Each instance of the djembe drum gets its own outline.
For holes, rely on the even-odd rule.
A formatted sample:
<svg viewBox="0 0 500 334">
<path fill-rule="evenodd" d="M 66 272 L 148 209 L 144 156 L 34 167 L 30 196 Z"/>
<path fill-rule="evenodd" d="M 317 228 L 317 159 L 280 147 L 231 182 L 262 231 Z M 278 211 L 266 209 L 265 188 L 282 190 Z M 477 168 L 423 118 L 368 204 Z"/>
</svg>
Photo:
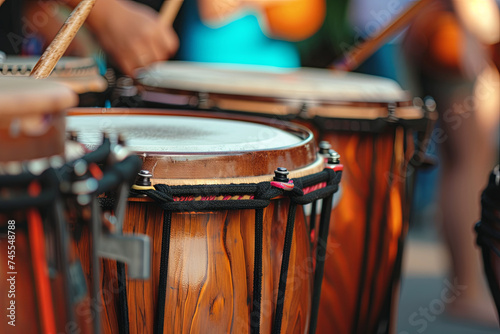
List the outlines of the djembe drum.
<svg viewBox="0 0 500 334">
<path fill-rule="evenodd" d="M 51 75 L 47 80 L 61 83 L 67 86 L 79 96 L 79 106 L 104 106 L 105 95 L 108 85 L 107 81 L 99 74 L 99 70 L 95 61 L 91 58 L 63 57 L 57 64 Z M 0 61 L 0 76 L 18 77 L 23 76 L 29 76 L 32 69 L 38 61 L 38 57 L 30 57 L 8 56 L 4 61 Z"/>
<path fill-rule="evenodd" d="M 414 105 L 406 93 L 393 80 L 360 74 L 314 69 L 288 69 L 242 65 L 169 62 L 156 64 L 142 73 L 138 80 L 142 98 L 147 105 L 155 107 L 197 108 L 207 110 L 266 116 L 276 121 L 283 118 L 304 124 L 316 134 L 318 139 L 328 141 L 342 157 L 345 169 L 340 200 L 332 215 L 334 223 L 330 229 L 329 244 L 334 251 L 328 253 L 319 312 L 318 327 L 322 332 L 343 333 L 374 333 L 378 330 L 389 331 L 392 311 L 397 301 L 401 256 L 407 228 L 410 193 L 406 184 L 411 186 L 414 168 L 406 171 L 414 150 L 412 133 L 419 132 L 423 141 L 418 144 L 418 153 L 411 161 L 416 165 L 422 165 L 426 141 L 424 135 L 430 124 L 429 113 L 420 104 Z M 429 103 L 429 111 L 434 106 Z"/>
<path fill-rule="evenodd" d="M 120 223 L 119 219 L 96 206 L 98 194 L 124 188 L 128 189 L 127 182 L 133 181 L 140 165 L 138 158 L 130 155 L 122 145 L 112 145 L 107 138 L 97 151 L 85 153 L 84 147 L 72 141 L 66 140 L 65 118 L 64 109 L 76 105 L 77 97 L 67 86 L 49 81 L 41 81 L 30 78 L 0 78 L 0 243 L 7 253 L 0 261 L 3 273 L 8 276 L 0 281 L 0 289 L 6 294 L 0 304 L 7 313 L 7 321 L 3 321 L 0 327 L 2 333 L 60 333 L 65 332 L 98 333 L 100 327 L 95 325 L 99 319 L 97 297 L 101 287 L 88 287 L 71 238 L 72 230 L 79 230 L 80 224 L 92 225 L 92 246 L 88 248 L 88 257 L 95 268 L 94 273 L 99 277 L 99 269 L 96 265 L 99 257 L 118 259 L 127 262 L 132 277 L 143 267 L 149 268 L 146 256 L 135 260 L 142 253 L 149 255 L 148 239 L 142 236 L 123 236 L 120 231 L 105 231 L 101 217 L 107 214 L 116 226 Z M 125 247 L 132 249 L 137 255 L 128 258 Z M 83 217 L 82 221 L 71 222 L 71 217 Z M 120 198 L 115 196 L 119 206 Z M 141 278 L 148 275 L 142 272 Z"/>
<path fill-rule="evenodd" d="M 0 244 L 4 252 L 0 258 L 3 277 L 0 281 L 0 289 L 4 295 L 0 300 L 3 318 L 0 327 L 1 333 L 52 333 L 79 330 L 89 333 L 89 325 L 75 313 L 77 308 L 85 311 L 84 299 L 86 295 L 85 281 L 78 263 L 70 259 L 70 243 L 66 225 L 62 217 L 61 199 L 58 188 L 60 182 L 55 171 L 65 163 L 65 120 L 63 109 L 76 105 L 77 97 L 66 86 L 49 82 L 42 82 L 27 78 L 0 78 Z"/>
<path fill-rule="evenodd" d="M 200 113 L 126 109 L 74 109 L 69 112 L 68 128 L 77 133 L 78 140 L 91 149 L 99 140 L 99 132 L 104 131 L 112 135 L 123 134 L 129 146 L 143 160 L 143 167 L 130 198 L 123 230 L 128 232 L 148 234 L 153 242 L 151 281 L 139 282 L 117 276 L 116 270 L 105 270 L 100 284 L 106 287 L 109 281 L 119 281 L 117 292 L 105 306 L 103 328 L 106 333 L 128 332 L 149 333 L 238 333 L 260 332 L 306 333 L 311 319 L 311 304 L 318 303 L 319 291 L 313 292 L 312 281 L 320 281 L 331 207 L 325 206 L 319 235 L 323 243 L 316 244 L 317 260 L 312 255 L 309 227 L 304 219 L 302 205 L 323 197 L 331 204 L 333 194 L 338 188 L 342 167 L 335 159 L 318 157 L 313 137 L 306 129 L 291 124 L 271 125 L 267 119 L 240 121 L 229 115 L 219 116 Z M 104 263 L 105 268 L 115 268 L 112 264 Z M 85 246 L 82 242 L 80 252 L 85 254 Z"/>
</svg>

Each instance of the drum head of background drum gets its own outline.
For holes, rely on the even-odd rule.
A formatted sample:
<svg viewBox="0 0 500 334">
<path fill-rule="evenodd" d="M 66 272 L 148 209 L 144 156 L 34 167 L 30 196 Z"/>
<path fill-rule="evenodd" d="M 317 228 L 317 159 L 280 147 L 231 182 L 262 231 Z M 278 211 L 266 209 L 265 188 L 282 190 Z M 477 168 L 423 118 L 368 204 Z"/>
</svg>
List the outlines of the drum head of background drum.
<svg viewBox="0 0 500 334">
<path fill-rule="evenodd" d="M 157 63 L 141 74 L 138 82 L 147 87 L 166 88 L 204 93 L 211 93 L 244 96 L 262 97 L 291 100 L 312 101 L 363 102 L 387 102 L 408 100 L 408 96 L 397 83 L 389 79 L 354 73 L 307 68 L 296 69 L 246 65 L 175 62 L 170 61 L 165 63 Z"/>
<path fill-rule="evenodd" d="M 68 130 L 76 132 L 80 142 L 92 149 L 102 141 L 102 131 L 112 136 L 123 135 L 129 148 L 138 153 L 144 160 L 143 168 L 151 171 L 155 179 L 189 179 L 203 183 L 218 183 L 225 178 L 240 178 L 265 176 L 267 181 L 277 167 L 285 167 L 291 170 L 300 170 L 309 167 L 316 162 L 316 152 L 311 134 L 303 128 L 287 125 L 283 129 L 273 126 L 235 120 L 200 117 L 188 117 L 181 114 L 172 115 L 132 112 L 123 110 L 128 114 L 107 110 L 105 115 L 88 114 L 84 111 L 75 109 L 67 119 Z"/>
<path fill-rule="evenodd" d="M 64 109 L 77 105 L 77 96 L 66 86 L 52 82 L 30 78 L 6 78 L 0 77 L 0 162 L 18 162 L 35 159 L 46 158 L 51 156 L 64 154 L 65 128 Z"/>
<path fill-rule="evenodd" d="M 307 68 L 294 69 L 244 65 L 218 64 L 179 62 L 168 62 L 154 64 L 140 75 L 138 81 L 144 88 L 143 99 L 148 102 L 198 106 L 196 107 L 279 115 L 295 115 L 305 110 L 313 116 L 322 108 L 327 107 L 331 117 L 356 118 L 366 118 L 387 117 L 388 105 L 405 106 L 411 105 L 408 94 L 395 82 L 389 79 L 355 73 Z M 356 108 L 362 109 L 361 113 Z M 379 111 L 382 106 L 383 112 Z M 347 112 L 346 107 L 350 108 Z"/>
</svg>

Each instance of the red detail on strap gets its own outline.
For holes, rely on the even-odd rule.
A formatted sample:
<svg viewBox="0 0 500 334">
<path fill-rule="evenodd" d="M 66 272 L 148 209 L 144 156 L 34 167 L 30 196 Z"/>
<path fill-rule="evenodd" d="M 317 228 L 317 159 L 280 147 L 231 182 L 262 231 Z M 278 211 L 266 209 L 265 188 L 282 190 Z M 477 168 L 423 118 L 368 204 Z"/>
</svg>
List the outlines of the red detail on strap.
<svg viewBox="0 0 500 334">
<path fill-rule="evenodd" d="M 326 182 L 324 182 L 308 187 L 304 188 L 303 191 L 304 195 L 305 195 L 312 192 L 322 188 L 326 187 Z"/>
<path fill-rule="evenodd" d="M 336 172 L 341 171 L 343 171 L 343 167 L 345 167 L 341 164 L 337 164 L 339 165 L 328 165 L 325 167 L 333 170 Z"/>
<path fill-rule="evenodd" d="M 32 197 L 38 197 L 41 192 L 41 186 L 39 182 L 35 180 L 30 183 L 28 187 L 28 194 Z"/>
<path fill-rule="evenodd" d="M 95 179 L 100 180 L 101 180 L 103 176 L 103 172 L 102 171 L 98 166 L 97 164 L 93 163 L 92 162 L 89 166 L 89 170 L 91 174 Z"/>
<path fill-rule="evenodd" d="M 48 273 L 48 268 L 45 255 L 45 245 L 43 225 L 39 211 L 33 209 L 29 209 L 27 215 L 29 223 L 29 231 L 28 235 L 30 242 L 33 270 L 33 274 L 35 278 L 35 283 L 37 294 L 37 303 L 41 324 L 41 329 L 43 333 L 56 333 L 55 317 L 52 296 L 50 280 Z"/>
<path fill-rule="evenodd" d="M 282 189 L 286 191 L 290 191 L 294 189 L 294 185 L 293 180 L 289 180 L 288 182 L 283 182 L 271 181 L 271 186 L 278 187 L 276 188 Z"/>
</svg>

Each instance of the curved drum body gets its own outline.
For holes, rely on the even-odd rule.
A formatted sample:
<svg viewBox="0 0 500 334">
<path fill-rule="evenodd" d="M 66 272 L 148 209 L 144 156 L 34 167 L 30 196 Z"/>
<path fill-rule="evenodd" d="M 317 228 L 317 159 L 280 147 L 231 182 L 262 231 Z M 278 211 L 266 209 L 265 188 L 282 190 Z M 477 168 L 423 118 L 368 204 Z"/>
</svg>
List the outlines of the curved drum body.
<svg viewBox="0 0 500 334">
<path fill-rule="evenodd" d="M 94 60 L 90 58 L 63 57 L 57 64 L 51 75 L 47 80 L 57 82 L 65 85 L 75 92 L 79 97 L 79 106 L 100 106 L 104 105 L 105 93 L 107 89 L 108 85 L 104 77 L 99 74 L 98 68 Z M 0 63 L 0 77 L 18 77 L 29 76 L 32 69 L 38 61 L 38 57 L 22 57 L 10 56 Z"/>
<path fill-rule="evenodd" d="M 65 120 L 63 110 L 76 104 L 77 98 L 69 89 L 59 84 L 42 82 L 26 78 L 0 78 L 0 244 L 5 253 L 0 259 L 0 267 L 5 275 L 0 281 L 0 290 L 4 295 L 0 300 L 0 307 L 8 312 L 0 324 L 0 333 L 50 333 L 71 331 L 79 329 L 85 333 L 90 327 L 83 319 L 75 316 L 76 308 L 86 309 L 82 302 L 86 294 L 85 289 L 73 294 L 68 279 L 71 271 L 78 278 L 78 265 L 58 252 L 65 250 L 69 255 L 69 241 L 65 238 L 64 225 L 57 214 L 62 214 L 58 193 L 58 180 L 51 177 L 47 170 L 61 167 L 64 162 L 65 144 Z M 79 286 L 77 281 L 73 288 Z"/>
<path fill-rule="evenodd" d="M 78 140 L 90 147 L 94 146 L 99 126 L 110 134 L 121 133 L 127 138 L 129 146 L 143 159 L 143 169 L 150 170 L 156 190 L 138 186 L 156 201 L 144 196 L 130 198 L 123 231 L 148 234 L 153 242 L 151 281 L 142 282 L 126 279 L 127 313 L 116 294 L 106 305 L 106 318 L 103 323 L 105 333 L 116 333 L 125 322 L 133 333 L 249 333 L 251 326 L 260 326 L 262 333 L 269 333 L 276 316 L 277 304 L 283 304 L 280 324 L 283 333 L 306 333 L 310 322 L 313 270 L 309 232 L 301 205 L 296 207 L 295 224 L 286 223 L 293 206 L 288 196 L 272 196 L 266 206 L 256 209 L 255 204 L 259 194 L 244 194 L 233 187 L 272 181 L 275 168 L 285 165 L 290 171 L 290 178 L 302 177 L 322 171 L 324 167 L 323 159 L 318 159 L 312 135 L 303 128 L 287 125 L 281 127 L 224 119 L 214 119 L 200 113 L 181 113 L 151 110 L 105 109 L 102 114 L 90 109 L 73 109 L 68 118 L 68 129 L 78 132 Z M 288 263 L 285 303 L 276 303 L 283 263 Z M 289 261 L 283 260 L 285 237 L 288 225 L 293 232 L 288 255 Z M 118 281 L 114 270 L 104 270 L 103 285 Z M 256 239 L 259 216 L 262 220 L 261 241 Z M 252 306 L 261 295 L 259 311 Z M 261 277 L 261 290 L 256 283 L 255 278 Z M 254 255 L 261 244 L 262 256 Z M 114 265 L 105 262 L 104 267 Z M 79 248 L 86 249 L 82 242 Z"/>
<path fill-rule="evenodd" d="M 322 332 L 343 334 L 387 332 L 391 330 L 391 314 L 397 304 L 401 256 L 408 223 L 409 200 L 406 188 L 414 175 L 406 171 L 413 152 L 412 130 L 426 131 L 429 123 L 420 105 L 415 107 L 403 90 L 392 80 L 359 74 L 313 69 L 278 69 L 247 66 L 196 64 L 170 62 L 156 65 L 142 75 L 139 81 L 142 86 L 144 100 L 155 105 L 183 105 L 205 109 L 257 114 L 278 118 L 287 118 L 306 125 L 322 140 L 328 141 L 340 155 L 345 168 L 340 201 L 333 212 L 317 328 Z"/>
</svg>

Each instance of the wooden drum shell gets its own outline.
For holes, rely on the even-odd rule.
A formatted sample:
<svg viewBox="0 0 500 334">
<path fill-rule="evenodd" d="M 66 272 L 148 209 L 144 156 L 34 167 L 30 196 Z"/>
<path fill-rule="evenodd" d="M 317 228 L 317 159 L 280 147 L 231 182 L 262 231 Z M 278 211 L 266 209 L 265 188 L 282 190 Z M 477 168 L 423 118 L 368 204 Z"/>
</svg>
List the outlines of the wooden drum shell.
<svg viewBox="0 0 500 334">
<path fill-rule="evenodd" d="M 253 290 L 255 209 L 195 212 L 172 212 L 165 310 L 164 333 L 250 333 Z M 127 280 L 126 287 L 130 333 L 153 333 L 157 308 L 163 222 L 163 209 L 156 203 L 144 198 L 130 198 L 124 224 L 124 233 L 144 234 L 150 237 L 152 248 L 152 271 L 150 280 Z M 306 333 L 309 329 L 313 274 L 313 264 L 309 231 L 302 206 L 297 206 L 289 266 L 282 326 L 282 333 Z M 289 205 L 289 199 L 277 197 L 263 212 L 263 250 L 261 320 L 261 333 L 270 333 L 275 310 Z M 103 260 L 101 269 L 102 303 L 102 324 L 104 333 L 117 333 L 119 329 L 119 292 L 115 261 Z M 314 142 L 310 133 L 299 146 L 289 150 L 284 148 L 286 156 L 279 160 L 279 151 L 257 152 L 260 164 L 258 171 L 273 171 L 281 161 L 286 161 L 299 151 L 302 157 L 291 162 L 293 168 L 304 169 L 304 164 L 315 164 Z M 90 287 L 91 284 L 89 251 L 91 242 L 86 228 L 77 242 L 78 251 Z M 104 110 L 74 109 L 68 113 L 73 116 L 104 113 L 110 114 L 128 111 L 108 109 Z M 248 164 L 241 164 L 232 172 L 243 177 L 253 172 Z M 180 114 L 175 111 L 164 111 L 140 110 L 141 113 L 157 115 Z M 153 182 L 170 184 L 171 179 L 155 178 L 163 172 L 156 169 Z M 220 161 L 202 160 L 204 163 L 224 165 L 227 156 L 221 156 Z M 216 175 L 211 183 L 232 183 L 225 179 L 218 179 Z M 206 115 L 206 117 L 226 118 L 230 115 Z M 247 159 L 239 153 L 232 159 Z M 203 167 L 199 172 L 199 178 L 203 180 Z M 172 172 L 176 175 L 178 167 L 172 166 Z M 273 175 L 265 175 L 266 179 L 271 180 Z M 187 181 L 192 173 L 187 173 Z M 204 178 L 210 180 L 213 176 Z"/>
<path fill-rule="evenodd" d="M 413 105 L 408 95 L 392 80 L 357 74 L 304 69 L 268 69 L 256 67 L 235 67 L 220 65 L 179 63 L 172 62 L 163 65 L 158 64 L 139 80 L 145 101 L 155 107 L 162 105 L 182 105 L 206 109 L 288 119 L 306 126 L 314 133 L 316 140 L 327 140 L 339 154 L 344 167 L 340 201 L 332 214 L 317 328 L 320 332 L 345 334 L 376 333 L 381 319 L 390 317 L 381 313 L 390 306 L 391 296 L 397 301 L 397 286 L 399 271 L 399 258 L 408 224 L 408 205 L 405 184 L 413 175 L 406 175 L 407 164 L 413 153 L 411 129 L 427 125 L 422 108 Z M 410 130 L 405 133 L 401 125 Z"/>
<path fill-rule="evenodd" d="M 345 167 L 342 178 L 342 194 L 338 204 L 332 212 L 328 246 L 331 251 L 330 256 L 326 261 L 318 319 L 318 327 L 327 332 L 347 334 L 376 332 L 381 314 L 392 296 L 397 296 L 396 285 L 398 253 L 407 231 L 407 205 L 405 195 L 406 171 L 407 163 L 412 153 L 411 145 L 403 152 L 404 130 L 394 128 L 383 133 L 376 134 L 339 132 L 339 133 L 328 132 L 323 135 L 322 140 L 327 140 L 341 156 L 341 160 Z"/>
</svg>

